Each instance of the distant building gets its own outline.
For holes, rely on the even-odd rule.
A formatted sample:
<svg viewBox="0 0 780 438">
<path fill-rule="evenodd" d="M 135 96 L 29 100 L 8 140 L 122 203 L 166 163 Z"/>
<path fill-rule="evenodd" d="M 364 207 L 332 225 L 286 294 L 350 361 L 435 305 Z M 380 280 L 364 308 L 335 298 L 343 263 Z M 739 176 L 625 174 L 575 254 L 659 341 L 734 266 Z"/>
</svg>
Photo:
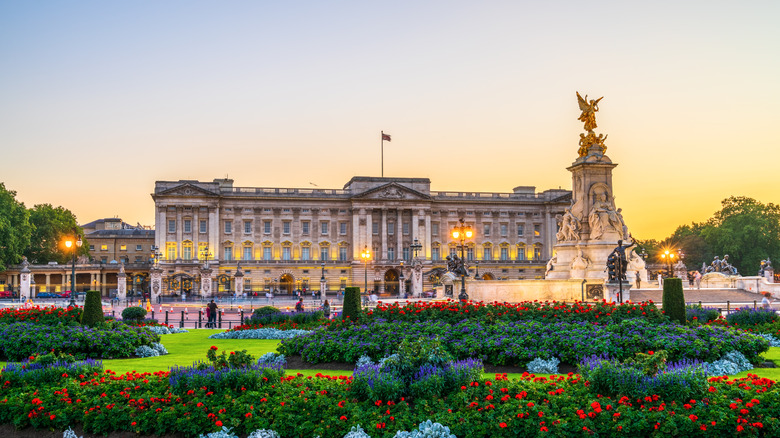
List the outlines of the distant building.
<svg viewBox="0 0 780 438">
<path fill-rule="evenodd" d="M 212 182 L 185 180 L 156 182 L 154 191 L 156 243 L 161 252 L 160 267 L 163 271 L 163 294 L 198 293 L 201 270 L 208 259 L 209 268 L 218 270 L 211 289 L 224 293 L 232 290 L 233 278 L 239 263 L 244 275 L 244 291 L 249 292 L 275 291 L 287 295 L 296 289 L 320 290 L 320 278 L 324 275 L 328 291 L 342 290 L 346 286 L 363 286 L 367 266 L 369 288 L 381 294 L 398 294 L 400 277 L 410 279 L 409 263 L 415 255 L 411 245 L 417 241 L 425 272 L 424 289 L 430 289 L 445 266 L 444 258 L 459 251 L 458 243 L 451 238 L 451 231 L 461 217 L 475 230 L 475 237 L 466 242 L 465 254 L 474 275 L 478 264 L 480 278 L 489 279 L 525 279 L 542 278 L 556 238 L 557 227 L 555 217 L 571 204 L 571 191 L 558 189 L 535 193 L 535 187 L 518 187 L 508 193 L 431 191 L 428 178 L 398 178 L 354 177 L 342 189 L 234 187 L 232 179 L 216 179 Z M 367 248 L 372 253 L 368 265 L 364 264 L 360 254 Z"/>
<path fill-rule="evenodd" d="M 82 226 L 84 233 L 84 244 L 88 246 L 90 255 L 78 257 L 75 267 L 75 290 L 80 292 L 88 290 L 99 290 L 104 296 L 108 296 L 117 289 L 117 276 L 121 262 L 125 263 L 128 284 L 127 290 L 140 294 L 149 290 L 149 270 L 151 266 L 152 248 L 154 241 L 154 230 L 139 226 L 132 226 L 117 218 L 108 218 L 94 221 Z M 29 265 L 33 281 L 31 294 L 34 298 L 40 293 L 60 293 L 71 289 L 71 263 L 61 264 L 53 262 L 43 265 Z M 19 277 L 21 266 L 11 266 L 4 272 L 0 274 L 0 291 L 11 290 L 18 295 Z"/>
</svg>

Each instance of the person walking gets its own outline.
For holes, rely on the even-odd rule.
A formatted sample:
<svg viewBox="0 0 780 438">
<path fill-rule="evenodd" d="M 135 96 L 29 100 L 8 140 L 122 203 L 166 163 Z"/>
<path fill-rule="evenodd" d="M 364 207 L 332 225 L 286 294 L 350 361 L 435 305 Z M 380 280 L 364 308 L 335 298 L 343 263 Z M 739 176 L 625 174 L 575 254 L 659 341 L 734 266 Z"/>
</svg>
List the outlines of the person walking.
<svg viewBox="0 0 780 438">
<path fill-rule="evenodd" d="M 295 308 L 296 312 L 302 312 L 304 311 L 304 307 L 303 298 L 299 298 L 298 302 L 296 303 Z"/>
<path fill-rule="evenodd" d="M 330 319 L 330 311 L 331 313 L 330 305 L 328 301 L 329 300 L 325 300 L 323 304 L 323 312 L 326 319 Z"/>
<path fill-rule="evenodd" d="M 207 321 L 206 324 L 206 328 L 209 328 L 211 318 L 210 317 L 210 309 L 208 305 L 205 308 L 205 313 Z"/>
<path fill-rule="evenodd" d="M 214 300 L 212 299 L 208 305 L 209 315 L 208 313 L 209 320 L 209 324 L 211 328 L 216 328 L 216 324 L 217 312 L 218 307 Z"/>
<path fill-rule="evenodd" d="M 762 292 L 763 297 L 762 302 L 762 308 L 767 309 L 771 309 L 771 300 L 770 302 L 771 294 L 768 292 Z"/>
</svg>

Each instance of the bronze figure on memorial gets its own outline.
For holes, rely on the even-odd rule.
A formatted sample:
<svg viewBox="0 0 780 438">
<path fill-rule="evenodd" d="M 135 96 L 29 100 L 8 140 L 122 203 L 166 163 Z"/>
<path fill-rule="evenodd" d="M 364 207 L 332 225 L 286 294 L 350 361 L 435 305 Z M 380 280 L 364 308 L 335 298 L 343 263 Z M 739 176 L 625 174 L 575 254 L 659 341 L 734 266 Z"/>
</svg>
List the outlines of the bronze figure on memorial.
<svg viewBox="0 0 780 438">
<path fill-rule="evenodd" d="M 597 126 L 595 117 L 595 113 L 599 110 L 598 105 L 599 101 L 603 99 L 603 95 L 601 98 L 595 100 L 591 99 L 588 103 L 587 94 L 584 99 L 577 91 L 576 93 L 579 106 L 582 112 L 578 119 L 584 123 L 584 129 L 589 132 L 592 132 Z"/>
</svg>

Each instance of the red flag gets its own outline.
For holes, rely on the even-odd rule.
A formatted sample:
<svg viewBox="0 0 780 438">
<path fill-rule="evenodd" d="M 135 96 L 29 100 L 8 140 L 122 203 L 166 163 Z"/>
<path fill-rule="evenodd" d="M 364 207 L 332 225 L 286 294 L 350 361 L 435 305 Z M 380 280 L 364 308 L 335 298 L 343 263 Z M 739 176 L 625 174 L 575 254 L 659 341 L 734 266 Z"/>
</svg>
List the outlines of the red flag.
<svg viewBox="0 0 780 438">
<path fill-rule="evenodd" d="M 386 134 L 382 133 L 382 140 L 390 142 L 391 140 L 391 136 L 388 134 Z"/>
</svg>

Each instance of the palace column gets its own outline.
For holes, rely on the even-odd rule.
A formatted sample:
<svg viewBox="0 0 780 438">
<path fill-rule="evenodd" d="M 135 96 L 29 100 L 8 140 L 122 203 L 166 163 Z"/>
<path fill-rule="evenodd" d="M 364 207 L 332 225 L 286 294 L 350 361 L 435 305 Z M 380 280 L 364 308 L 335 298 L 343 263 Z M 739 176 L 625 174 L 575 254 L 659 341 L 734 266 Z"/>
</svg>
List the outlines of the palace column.
<svg viewBox="0 0 780 438">
<path fill-rule="evenodd" d="M 425 237 L 422 243 L 423 245 L 423 258 L 428 260 L 431 256 L 432 250 L 431 251 L 432 245 L 431 222 L 431 214 L 425 214 L 425 228 L 424 233 Z"/>
<path fill-rule="evenodd" d="M 381 211 L 381 237 L 382 241 L 381 252 L 381 257 L 378 257 L 377 260 L 387 260 L 387 210 L 383 208 Z"/>
<path fill-rule="evenodd" d="M 356 215 L 353 209 L 352 245 L 353 251 L 352 260 L 360 260 L 360 252 L 362 249 L 361 243 L 366 241 L 365 232 L 365 227 L 361 228 L 360 223 L 361 219 L 365 222 L 365 209 L 361 208 Z"/>
<path fill-rule="evenodd" d="M 208 238 L 209 244 L 209 250 L 215 260 L 220 260 L 219 247 L 219 208 L 215 206 L 213 207 L 209 207 L 209 217 L 208 228 L 209 234 Z"/>
<path fill-rule="evenodd" d="M 369 208 L 366 213 L 366 228 L 365 232 L 366 232 L 365 246 L 370 250 L 371 254 L 371 258 L 376 258 L 376 256 L 373 252 L 372 242 L 373 236 L 373 217 L 372 215 L 373 209 Z"/>
<path fill-rule="evenodd" d="M 396 260 L 403 260 L 403 209 L 398 208 L 396 214 L 396 221 L 397 246 L 396 251 Z"/>
<path fill-rule="evenodd" d="M 45 276 L 45 287 L 46 292 L 52 292 L 51 289 L 51 285 L 50 278 L 51 274 L 50 273 L 46 273 Z"/>
</svg>

